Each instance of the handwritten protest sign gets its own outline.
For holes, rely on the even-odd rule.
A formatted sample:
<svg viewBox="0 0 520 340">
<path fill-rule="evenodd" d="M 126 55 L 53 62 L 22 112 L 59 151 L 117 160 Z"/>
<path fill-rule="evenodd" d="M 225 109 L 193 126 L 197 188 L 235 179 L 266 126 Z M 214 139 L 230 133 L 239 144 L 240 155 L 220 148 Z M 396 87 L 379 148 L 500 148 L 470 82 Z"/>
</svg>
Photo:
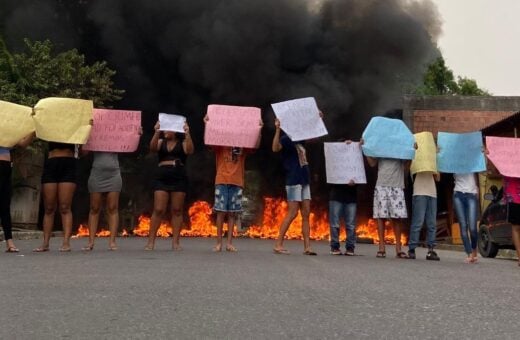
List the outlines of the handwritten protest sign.
<svg viewBox="0 0 520 340">
<path fill-rule="evenodd" d="M 439 172 L 450 173 L 467 173 L 480 172 L 486 170 L 485 158 L 482 150 L 483 146 L 482 139 L 482 133 L 479 131 L 468 133 L 453 133 L 439 132 L 437 142 L 439 149 L 437 156 L 437 166 Z"/>
<path fill-rule="evenodd" d="M 437 172 L 437 166 L 436 161 L 437 151 L 432 132 L 422 132 L 414 135 L 417 147 L 414 160 L 412 161 L 410 170 L 413 175 L 420 172 Z"/>
<path fill-rule="evenodd" d="M 66 98 L 46 98 L 39 101 L 34 108 L 35 113 L 33 117 L 36 130 L 36 134 L 38 138 L 48 141 L 76 144 L 82 144 L 86 143 L 91 130 L 90 122 L 92 118 L 93 102 L 89 100 L 74 99 Z"/>
<path fill-rule="evenodd" d="M 225 146 L 251 148 L 256 148 L 258 140 L 260 136 L 261 124 L 261 109 L 254 107 L 228 106 L 220 105 L 209 105 L 207 112 L 208 121 L 205 127 L 204 141 L 206 145 Z"/>
<path fill-rule="evenodd" d="M 159 117 L 160 131 L 171 131 L 175 132 L 184 133 L 184 125 L 186 121 L 186 119 L 184 116 L 171 114 L 161 113 L 159 113 Z"/>
<path fill-rule="evenodd" d="M 32 108 L 4 101 L 0 101 L 0 147 L 12 147 L 18 143 L 23 138 L 35 130 L 34 123 L 31 116 Z"/>
<path fill-rule="evenodd" d="M 487 156 L 497 169 L 503 176 L 519 178 L 520 176 L 520 139 L 516 138 L 492 137 L 486 137 L 486 147 L 489 152 Z"/>
<path fill-rule="evenodd" d="M 356 141 L 349 144 L 343 143 L 324 143 L 327 183 L 336 184 L 348 184 L 351 180 L 355 183 L 362 184 L 366 184 L 366 178 L 363 158 L 360 146 Z"/>
<path fill-rule="evenodd" d="M 363 147 L 363 153 L 367 156 L 377 158 L 387 158 L 412 160 L 415 156 L 415 150 L 414 146 L 415 140 L 413 135 L 404 122 L 398 119 L 393 119 L 382 117 L 373 117 L 365 129 L 362 135 L 364 142 Z"/>
<path fill-rule="evenodd" d="M 327 130 L 320 116 L 318 107 L 314 98 L 309 97 L 307 98 L 298 99 L 277 103 L 271 104 L 272 107 L 276 116 L 279 120 L 281 129 L 287 134 L 292 141 L 300 141 L 320 137 L 328 134 Z"/>
<path fill-rule="evenodd" d="M 89 139 L 83 147 L 83 150 L 109 152 L 132 152 L 136 150 L 139 144 L 141 123 L 141 111 L 114 110 L 104 109 L 93 109 L 93 124 Z"/>
</svg>

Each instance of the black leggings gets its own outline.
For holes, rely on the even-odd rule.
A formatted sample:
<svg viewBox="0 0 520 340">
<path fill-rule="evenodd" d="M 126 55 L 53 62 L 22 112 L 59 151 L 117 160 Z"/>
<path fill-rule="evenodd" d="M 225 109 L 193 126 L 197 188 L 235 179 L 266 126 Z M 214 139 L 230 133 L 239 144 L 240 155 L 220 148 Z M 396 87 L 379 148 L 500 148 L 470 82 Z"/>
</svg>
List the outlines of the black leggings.
<svg viewBox="0 0 520 340">
<path fill-rule="evenodd" d="M 1 224 L 3 228 L 4 234 L 4 239 L 7 240 L 12 239 L 12 226 L 10 210 L 11 198 L 12 191 L 11 178 L 11 162 L 2 160 L 0 160 L 0 218 Z"/>
</svg>

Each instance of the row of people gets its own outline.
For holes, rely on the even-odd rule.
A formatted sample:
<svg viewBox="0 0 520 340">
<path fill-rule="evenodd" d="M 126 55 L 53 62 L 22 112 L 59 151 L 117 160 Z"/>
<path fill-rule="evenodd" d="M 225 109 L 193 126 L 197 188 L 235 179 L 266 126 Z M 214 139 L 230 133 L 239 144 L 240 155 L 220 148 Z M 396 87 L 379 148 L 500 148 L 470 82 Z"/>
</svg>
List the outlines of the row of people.
<svg viewBox="0 0 520 340">
<path fill-rule="evenodd" d="M 377 257 L 386 258 L 384 239 L 384 219 L 392 219 L 396 238 L 396 253 L 398 258 L 414 258 L 422 225 L 426 221 L 428 253 L 426 258 L 430 260 L 440 260 L 435 251 L 436 199 L 435 180 L 440 180 L 437 173 L 417 173 L 414 178 L 411 227 L 408 253 L 403 253 L 400 238 L 403 219 L 408 218 L 404 194 L 404 176 L 410 162 L 393 159 L 379 159 L 367 157 L 367 164 L 378 167 L 377 183 L 374 192 L 373 217 L 377 219 L 380 243 Z M 187 158 L 194 150 L 188 124 L 184 128 L 184 135 L 165 131 L 162 137 L 158 122 L 150 144 L 150 150 L 158 154 L 158 166 L 153 184 L 154 196 L 154 207 L 146 250 L 154 250 L 157 230 L 167 211 L 171 213 L 173 232 L 172 250 L 181 250 L 179 239 L 185 198 L 187 190 L 187 175 L 184 167 Z M 70 251 L 70 240 L 72 229 L 72 218 L 71 205 L 76 185 L 75 145 L 51 142 L 42 177 L 42 192 L 45 212 L 43 222 L 44 237 L 42 245 L 33 251 L 38 252 L 48 251 L 56 210 L 60 212 L 64 233 L 63 243 L 59 251 Z M 299 211 L 302 217 L 302 232 L 305 255 L 316 255 L 310 246 L 310 226 L 309 221 L 311 194 L 309 169 L 305 149 L 305 142 L 294 142 L 280 130 L 280 122 L 276 120 L 272 148 L 274 152 L 281 152 L 286 175 L 286 188 L 288 211 L 282 222 L 273 250 L 276 254 L 289 254 L 283 246 L 286 232 Z M 251 150 L 227 147 L 213 147 L 216 156 L 217 170 L 215 181 L 215 196 L 214 209 L 216 213 L 217 239 L 214 251 L 222 251 L 222 227 L 226 218 L 229 228 L 226 251 L 238 251 L 231 241 L 237 213 L 241 212 L 245 157 Z M 88 184 L 90 195 L 89 230 L 89 242 L 82 250 L 93 250 L 103 194 L 107 197 L 107 218 L 110 232 L 109 249 L 117 250 L 116 237 L 119 222 L 118 205 L 122 183 L 117 153 L 95 152 Z M 477 262 L 477 186 L 474 174 L 455 174 L 454 206 L 460 227 L 468 264 Z M 331 244 L 331 254 L 339 255 L 339 224 L 341 217 L 345 221 L 347 238 L 345 255 L 354 255 L 355 241 L 356 193 L 354 183 L 343 185 L 331 185 L 329 211 Z M 16 252 L 10 231 L 10 214 L 6 214 L 7 199 L 2 199 L 2 222 L 6 237 L 7 251 Z M 1 170 L 10 169 L 10 156 L 7 148 L 0 154 Z M 505 191 L 511 193 L 519 187 L 516 179 L 508 179 Z M 511 202 L 511 211 L 515 211 L 520 195 L 516 193 L 508 196 Z M 10 175 L 2 174 L 2 186 L 9 182 Z M 518 241 L 519 228 L 513 227 L 515 245 Z M 33 135 L 18 143 L 23 146 L 31 142 Z M 511 223 L 516 226 L 520 223 L 512 218 Z M 10 199 L 10 194 L 1 196 Z"/>
</svg>

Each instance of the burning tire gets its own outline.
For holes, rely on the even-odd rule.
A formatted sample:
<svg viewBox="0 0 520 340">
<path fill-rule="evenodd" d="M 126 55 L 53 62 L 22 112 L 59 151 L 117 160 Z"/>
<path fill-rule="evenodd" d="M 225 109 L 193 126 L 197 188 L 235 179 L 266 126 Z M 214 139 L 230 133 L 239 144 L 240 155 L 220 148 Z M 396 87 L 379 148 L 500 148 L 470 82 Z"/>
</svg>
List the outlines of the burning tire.
<svg viewBox="0 0 520 340">
<path fill-rule="evenodd" d="M 481 224 L 479 231 L 478 238 L 478 246 L 480 254 L 484 257 L 490 258 L 494 258 L 497 254 L 499 249 L 498 245 L 492 241 L 491 236 L 487 227 Z"/>
</svg>

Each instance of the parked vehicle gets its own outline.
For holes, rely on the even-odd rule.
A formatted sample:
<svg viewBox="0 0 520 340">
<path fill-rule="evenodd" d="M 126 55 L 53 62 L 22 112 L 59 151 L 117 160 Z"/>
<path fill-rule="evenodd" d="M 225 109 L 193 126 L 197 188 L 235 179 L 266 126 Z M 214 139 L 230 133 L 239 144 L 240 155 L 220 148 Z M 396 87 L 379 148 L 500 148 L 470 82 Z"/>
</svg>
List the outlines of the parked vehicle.
<svg viewBox="0 0 520 340">
<path fill-rule="evenodd" d="M 478 237 L 478 246 L 480 254 L 484 257 L 494 258 L 500 249 L 515 249 L 512 240 L 512 231 L 511 224 L 507 222 L 508 212 L 508 208 L 506 202 L 502 199 L 503 193 L 502 189 L 498 190 L 496 186 L 492 186 L 490 189 L 491 192 L 484 195 L 484 199 L 492 201 L 491 202 L 482 214 L 480 222 Z"/>
</svg>

